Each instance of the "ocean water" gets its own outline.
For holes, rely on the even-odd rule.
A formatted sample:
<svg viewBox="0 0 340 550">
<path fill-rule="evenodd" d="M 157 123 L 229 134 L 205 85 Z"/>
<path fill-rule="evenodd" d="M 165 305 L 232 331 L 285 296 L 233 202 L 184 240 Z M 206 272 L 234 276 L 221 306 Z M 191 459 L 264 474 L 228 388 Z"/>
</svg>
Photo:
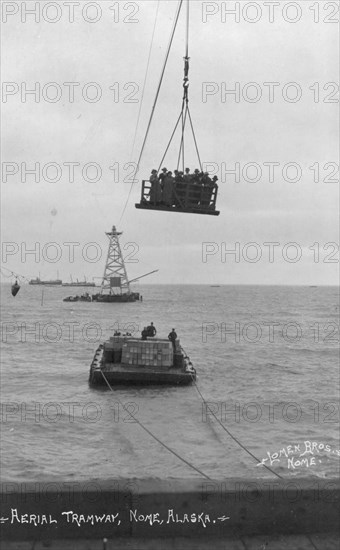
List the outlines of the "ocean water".
<svg viewBox="0 0 340 550">
<path fill-rule="evenodd" d="M 62 298 L 82 289 L 44 288 L 24 285 L 14 299 L 7 284 L 2 284 L 1 425 L 1 479 L 14 481 L 75 480 L 113 478 L 198 478 L 199 474 L 157 442 L 136 423 L 132 414 L 158 438 L 196 468 L 214 480 L 235 476 L 249 478 L 274 478 L 275 474 L 265 468 L 264 463 L 282 477 L 307 476 L 334 478 L 339 472 L 339 295 L 336 287 L 268 287 L 263 286 L 143 285 L 135 288 L 143 294 L 143 302 L 131 304 L 63 303 Z M 88 377 L 91 360 L 98 344 L 110 336 L 115 328 L 140 330 L 151 321 L 155 323 L 159 337 L 166 337 L 173 326 L 198 373 L 197 386 L 210 408 L 206 406 L 194 385 L 186 387 L 125 387 L 94 389 L 88 386 Z"/>
</svg>

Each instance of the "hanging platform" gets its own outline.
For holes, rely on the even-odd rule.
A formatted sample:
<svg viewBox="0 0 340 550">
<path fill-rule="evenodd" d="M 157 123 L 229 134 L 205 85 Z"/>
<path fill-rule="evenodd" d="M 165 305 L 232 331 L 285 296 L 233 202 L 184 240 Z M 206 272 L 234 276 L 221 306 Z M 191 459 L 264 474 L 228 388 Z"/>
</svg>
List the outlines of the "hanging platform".
<svg viewBox="0 0 340 550">
<path fill-rule="evenodd" d="M 174 181 L 171 194 L 167 191 L 165 198 L 164 191 L 156 193 L 153 192 L 152 186 L 149 180 L 142 180 L 141 202 L 135 204 L 136 209 L 154 210 L 170 212 L 191 213 L 217 216 L 221 213 L 216 210 L 217 186 L 209 186 L 187 182 L 178 182 Z"/>
</svg>

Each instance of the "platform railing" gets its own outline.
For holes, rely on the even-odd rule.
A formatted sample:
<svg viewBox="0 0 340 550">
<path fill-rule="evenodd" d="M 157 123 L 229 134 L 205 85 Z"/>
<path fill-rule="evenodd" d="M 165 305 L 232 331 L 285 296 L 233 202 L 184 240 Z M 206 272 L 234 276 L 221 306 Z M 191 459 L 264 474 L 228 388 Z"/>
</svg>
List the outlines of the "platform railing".
<svg viewBox="0 0 340 550">
<path fill-rule="evenodd" d="M 168 204 L 161 200 L 159 201 L 151 200 L 151 189 L 152 185 L 149 180 L 142 180 L 141 199 L 141 205 L 159 206 L 172 208 L 204 210 L 215 210 L 218 190 L 217 185 L 213 184 L 209 186 L 202 184 L 187 182 L 178 182 L 174 181 L 172 195 Z"/>
</svg>

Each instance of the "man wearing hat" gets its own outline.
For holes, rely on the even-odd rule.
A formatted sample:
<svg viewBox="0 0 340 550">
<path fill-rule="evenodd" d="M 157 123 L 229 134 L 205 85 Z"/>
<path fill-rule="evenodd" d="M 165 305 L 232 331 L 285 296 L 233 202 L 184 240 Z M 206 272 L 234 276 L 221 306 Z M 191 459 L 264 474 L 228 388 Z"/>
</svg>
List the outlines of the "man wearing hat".
<svg viewBox="0 0 340 550">
<path fill-rule="evenodd" d="M 191 181 L 192 177 L 190 173 L 190 168 L 185 168 L 185 171 L 184 178 L 183 178 L 186 183 L 189 183 Z"/>
<path fill-rule="evenodd" d="M 172 175 L 172 172 L 168 172 L 165 177 L 163 183 L 163 188 L 162 199 L 164 204 L 168 206 L 172 206 L 173 200 L 174 183 L 174 179 Z"/>
<path fill-rule="evenodd" d="M 199 182 L 200 172 L 198 169 L 195 169 L 194 172 L 193 179 L 195 182 Z"/>
<path fill-rule="evenodd" d="M 170 333 L 169 332 L 168 339 L 172 342 L 174 353 L 176 349 L 176 345 L 177 333 L 176 334 L 174 327 Z"/>
<path fill-rule="evenodd" d="M 151 173 L 150 180 L 151 185 L 150 192 L 150 203 L 154 205 L 156 205 L 160 203 L 162 199 L 162 191 L 158 176 L 157 175 L 157 170 L 153 169 Z"/>
<path fill-rule="evenodd" d="M 164 180 L 168 172 L 167 168 L 163 167 L 165 168 L 162 168 L 162 171 L 159 176 L 159 180 L 161 184 L 162 190 L 163 188 L 163 186 Z"/>
<path fill-rule="evenodd" d="M 147 336 L 154 337 L 157 333 L 157 331 L 152 321 L 148 327 L 147 325 Z"/>
</svg>

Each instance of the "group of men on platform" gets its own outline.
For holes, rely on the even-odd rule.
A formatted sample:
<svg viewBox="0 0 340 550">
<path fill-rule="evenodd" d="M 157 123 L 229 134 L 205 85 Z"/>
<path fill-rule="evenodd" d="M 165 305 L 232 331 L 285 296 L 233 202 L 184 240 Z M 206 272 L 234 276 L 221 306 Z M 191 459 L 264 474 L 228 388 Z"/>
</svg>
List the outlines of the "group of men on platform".
<svg viewBox="0 0 340 550">
<path fill-rule="evenodd" d="M 157 333 L 156 327 L 154 325 L 152 321 L 151 324 L 143 329 L 141 333 L 141 339 L 143 340 L 147 340 L 149 336 L 150 337 L 155 337 Z M 176 350 L 176 346 L 177 332 L 176 334 L 174 327 L 170 333 L 169 332 L 168 338 L 172 343 L 172 344 L 174 351 Z"/>
<path fill-rule="evenodd" d="M 214 191 L 217 192 L 217 176 L 210 178 L 209 173 L 195 169 L 192 174 L 189 168 L 185 168 L 185 172 L 174 170 L 174 173 L 165 168 L 158 174 L 157 170 L 153 169 L 149 180 L 151 184 L 149 199 L 150 204 L 181 207 L 191 207 L 200 206 L 208 208 L 211 203 L 211 199 Z"/>
</svg>

